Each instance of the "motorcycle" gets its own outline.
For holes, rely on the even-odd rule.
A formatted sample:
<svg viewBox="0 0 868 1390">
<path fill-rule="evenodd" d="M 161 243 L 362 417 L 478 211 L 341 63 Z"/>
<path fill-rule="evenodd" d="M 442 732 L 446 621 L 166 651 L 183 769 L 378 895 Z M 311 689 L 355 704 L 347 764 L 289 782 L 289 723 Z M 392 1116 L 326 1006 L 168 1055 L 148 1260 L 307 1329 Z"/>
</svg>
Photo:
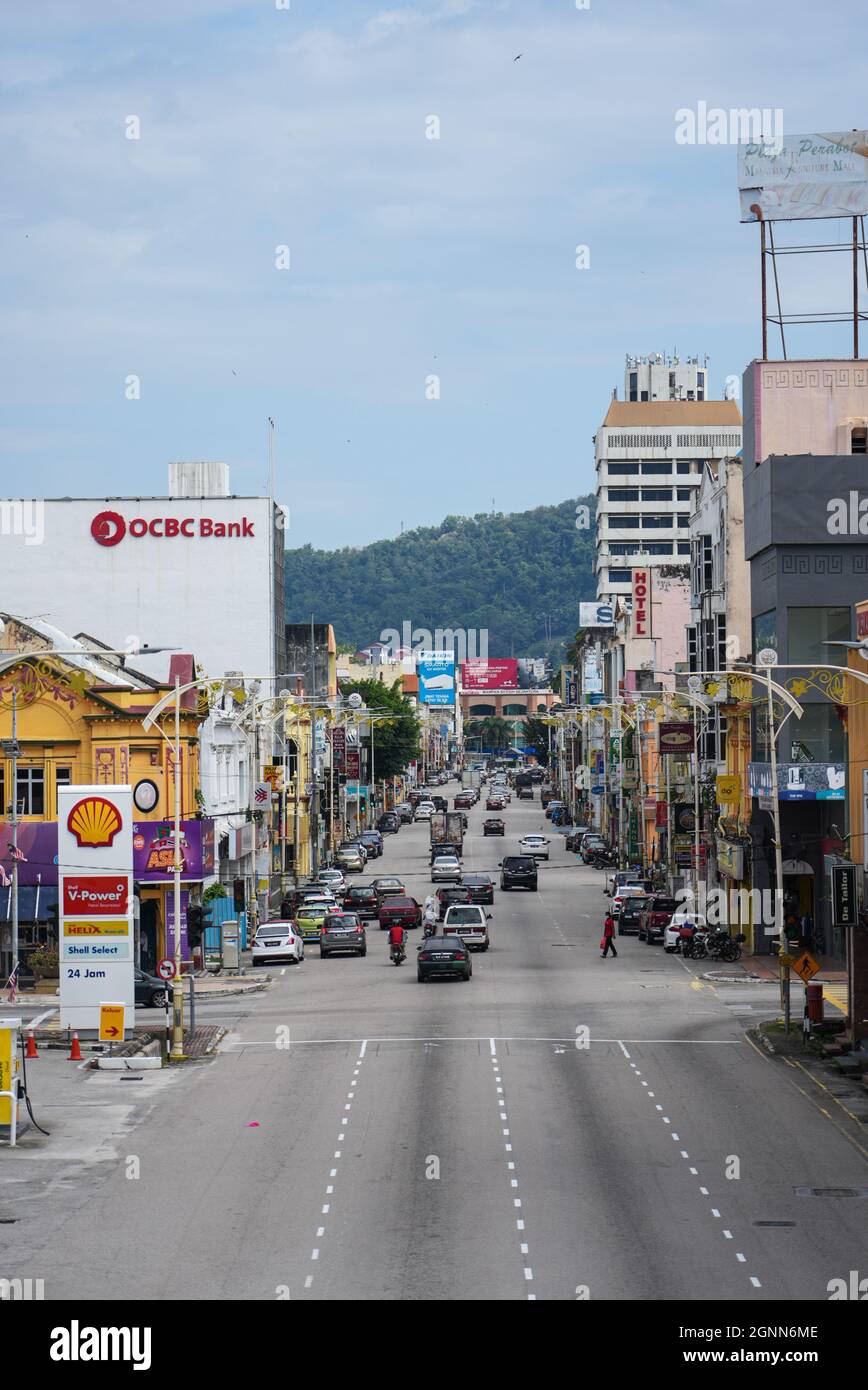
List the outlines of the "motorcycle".
<svg viewBox="0 0 868 1390">
<path fill-rule="evenodd" d="M 741 958 L 741 941 L 747 939 L 742 932 L 735 937 L 731 937 L 727 931 L 721 930 L 711 934 L 708 940 L 708 953 L 712 959 L 728 962 L 734 962 Z"/>
<path fill-rule="evenodd" d="M 598 850 L 593 853 L 590 860 L 591 866 L 598 870 L 614 867 L 616 860 L 614 850 Z"/>
<path fill-rule="evenodd" d="M 404 946 L 393 945 L 390 949 L 390 957 L 392 962 L 396 967 L 401 965 L 404 961 L 406 957 L 406 951 Z"/>
</svg>

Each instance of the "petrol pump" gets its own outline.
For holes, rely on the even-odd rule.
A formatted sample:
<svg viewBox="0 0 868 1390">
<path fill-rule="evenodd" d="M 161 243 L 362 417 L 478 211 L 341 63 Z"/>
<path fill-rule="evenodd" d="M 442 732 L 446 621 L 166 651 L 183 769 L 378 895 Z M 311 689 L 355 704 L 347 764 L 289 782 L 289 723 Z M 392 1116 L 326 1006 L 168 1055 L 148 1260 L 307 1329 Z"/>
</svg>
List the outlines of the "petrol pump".
<svg viewBox="0 0 868 1390">
<path fill-rule="evenodd" d="M 19 1092 L 21 1063 L 20 1058 L 19 1039 L 21 1024 L 21 1018 L 8 1018 L 0 1020 L 0 1139 L 8 1140 L 11 1146 L 15 1146 L 19 1126 Z"/>
</svg>

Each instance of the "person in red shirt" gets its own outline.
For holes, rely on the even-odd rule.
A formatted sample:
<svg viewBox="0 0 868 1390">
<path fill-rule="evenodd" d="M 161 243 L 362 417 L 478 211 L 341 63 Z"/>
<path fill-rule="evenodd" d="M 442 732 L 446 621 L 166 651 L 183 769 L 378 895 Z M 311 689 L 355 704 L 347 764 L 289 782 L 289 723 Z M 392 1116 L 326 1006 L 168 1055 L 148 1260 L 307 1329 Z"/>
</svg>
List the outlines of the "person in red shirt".
<svg viewBox="0 0 868 1390">
<path fill-rule="evenodd" d="M 396 923 L 391 926 L 388 932 L 391 957 L 396 949 L 403 949 L 406 942 L 406 929 L 400 924 Z"/>
<path fill-rule="evenodd" d="M 601 958 L 605 958 L 611 949 L 612 956 L 617 957 L 617 953 L 614 942 L 615 932 L 615 922 L 610 911 L 605 918 L 603 932 L 603 949 L 601 953 Z"/>
</svg>

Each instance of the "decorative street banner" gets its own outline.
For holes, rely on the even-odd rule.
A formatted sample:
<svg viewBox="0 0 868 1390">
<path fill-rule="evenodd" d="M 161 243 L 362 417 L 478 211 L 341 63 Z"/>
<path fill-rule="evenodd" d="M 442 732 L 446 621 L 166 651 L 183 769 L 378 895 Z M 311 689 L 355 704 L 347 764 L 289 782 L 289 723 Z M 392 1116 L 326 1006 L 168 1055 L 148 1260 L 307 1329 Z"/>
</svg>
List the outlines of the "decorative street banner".
<svg viewBox="0 0 868 1390">
<path fill-rule="evenodd" d="M 788 136 L 778 142 L 742 144 L 738 154 L 738 181 L 742 222 L 856 217 L 868 214 L 868 130 Z"/>
<path fill-rule="evenodd" d="M 133 916 L 130 908 L 133 859 L 132 787 L 100 784 L 92 786 L 58 786 L 58 868 L 62 913 L 59 926 L 61 1028 L 97 1032 L 101 1003 L 124 1003 L 131 1028 L 134 1018 Z"/>
<path fill-rule="evenodd" d="M 694 752 L 694 730 L 692 722 L 665 722 L 659 724 L 659 753 L 664 754 L 685 754 Z"/>
</svg>

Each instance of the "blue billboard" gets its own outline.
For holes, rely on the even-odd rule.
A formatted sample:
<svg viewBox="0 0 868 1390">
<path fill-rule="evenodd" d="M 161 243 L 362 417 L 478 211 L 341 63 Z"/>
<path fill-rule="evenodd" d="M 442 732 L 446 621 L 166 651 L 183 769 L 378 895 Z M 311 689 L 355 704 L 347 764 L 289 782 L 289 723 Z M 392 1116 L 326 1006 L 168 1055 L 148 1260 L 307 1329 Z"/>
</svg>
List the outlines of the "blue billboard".
<svg viewBox="0 0 868 1390">
<path fill-rule="evenodd" d="M 455 665 L 454 652 L 420 652 L 417 664 L 417 671 L 419 683 L 419 702 L 430 705 L 454 705 L 455 679 Z"/>
</svg>

